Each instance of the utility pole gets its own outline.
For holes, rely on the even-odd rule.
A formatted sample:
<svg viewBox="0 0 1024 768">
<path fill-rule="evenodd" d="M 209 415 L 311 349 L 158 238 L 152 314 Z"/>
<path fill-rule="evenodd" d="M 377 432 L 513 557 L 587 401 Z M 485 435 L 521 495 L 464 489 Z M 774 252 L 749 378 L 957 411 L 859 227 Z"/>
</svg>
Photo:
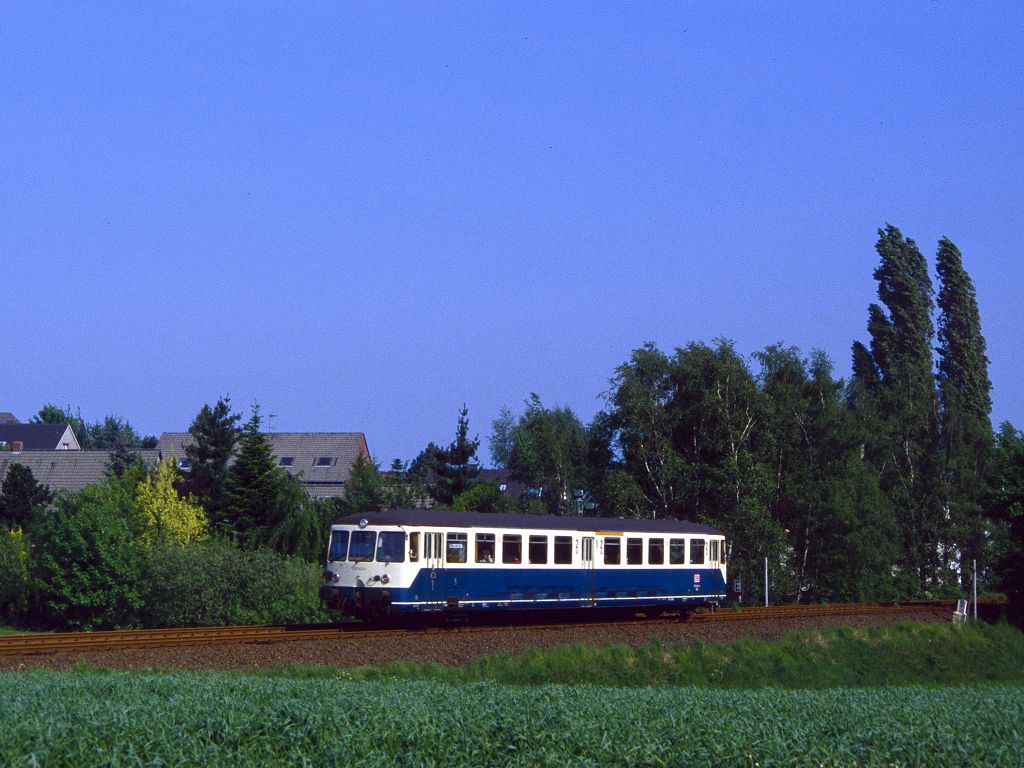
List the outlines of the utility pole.
<svg viewBox="0 0 1024 768">
<path fill-rule="evenodd" d="M 972 589 L 974 605 L 973 614 L 974 621 L 977 622 L 978 614 L 978 605 L 977 582 L 977 568 L 976 559 L 971 561 L 973 568 Z"/>
</svg>

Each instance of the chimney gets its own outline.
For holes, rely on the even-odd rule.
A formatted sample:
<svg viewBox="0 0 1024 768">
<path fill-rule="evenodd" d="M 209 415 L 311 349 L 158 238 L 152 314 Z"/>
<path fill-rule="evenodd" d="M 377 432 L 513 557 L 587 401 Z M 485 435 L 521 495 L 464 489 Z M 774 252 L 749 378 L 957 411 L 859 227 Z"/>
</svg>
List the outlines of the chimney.
<svg viewBox="0 0 1024 768">
<path fill-rule="evenodd" d="M 12 453 L 16 454 L 20 454 L 23 450 L 23 441 L 12 441 L 11 448 L 12 446 Z"/>
</svg>

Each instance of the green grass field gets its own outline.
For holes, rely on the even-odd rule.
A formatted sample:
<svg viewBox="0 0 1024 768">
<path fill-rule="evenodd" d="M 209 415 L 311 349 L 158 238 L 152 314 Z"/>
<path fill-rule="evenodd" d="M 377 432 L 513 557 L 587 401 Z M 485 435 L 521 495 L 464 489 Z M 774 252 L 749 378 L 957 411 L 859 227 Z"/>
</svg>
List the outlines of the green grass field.
<svg viewBox="0 0 1024 768">
<path fill-rule="evenodd" d="M 886 630 L 839 629 L 795 634 L 773 643 L 747 641 L 715 645 L 587 648 L 583 646 L 484 659 L 462 668 L 406 664 L 374 669 L 282 669 L 263 673 L 108 672 L 84 668 L 69 672 L 0 673 L 0 764 L 16 766 L 261 765 L 391 766 L 770 766 L 1024 766 L 1024 635 L 1013 628 L 906 625 Z"/>
<path fill-rule="evenodd" d="M 432 682 L 355 682 L 189 673 L 33 674 L 0 674 L 0 753 L 7 765 L 125 766 L 148 765 L 258 766 L 263 765 L 415 766 L 716 765 L 1018 766 L 1024 764 L 1024 688 L 1008 686 L 798 691 L 771 689 L 747 691 L 682 688 L 613 688 L 598 686 L 511 686 L 483 683 L 460 685 Z"/>
</svg>

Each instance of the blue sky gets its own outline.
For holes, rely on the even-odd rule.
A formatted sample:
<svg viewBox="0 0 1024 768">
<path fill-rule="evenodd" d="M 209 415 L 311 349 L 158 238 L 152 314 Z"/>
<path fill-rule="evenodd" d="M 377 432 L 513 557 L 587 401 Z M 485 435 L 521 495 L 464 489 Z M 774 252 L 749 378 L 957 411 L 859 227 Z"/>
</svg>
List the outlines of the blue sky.
<svg viewBox="0 0 1024 768">
<path fill-rule="evenodd" d="M 279 431 L 364 431 L 375 458 L 411 458 L 429 441 L 450 442 L 462 403 L 484 442 L 502 405 L 518 410 L 531 392 L 590 419 L 616 368 L 645 340 L 666 348 L 722 336 L 747 356 L 773 342 L 826 351 L 846 377 L 852 340 L 866 340 L 867 304 L 875 299 L 876 229 L 891 221 L 932 257 L 942 235 L 958 244 L 977 287 L 994 385 L 994 419 L 1024 427 L 1020 320 L 1024 286 L 1024 5 L 1017 3 L 764 3 L 285 4 L 140 3 L 18 4 L 0 3 L 0 377 L 0 408 L 27 419 L 47 401 L 80 408 L 87 421 L 118 414 L 146 433 L 185 429 L 202 404 L 227 393 L 241 410 L 256 399 Z"/>
</svg>

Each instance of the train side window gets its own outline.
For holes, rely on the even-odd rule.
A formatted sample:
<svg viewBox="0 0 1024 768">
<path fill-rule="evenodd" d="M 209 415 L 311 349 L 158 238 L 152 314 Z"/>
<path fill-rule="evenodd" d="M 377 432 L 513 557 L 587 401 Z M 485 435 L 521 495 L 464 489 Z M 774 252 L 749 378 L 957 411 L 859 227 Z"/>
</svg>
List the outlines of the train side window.
<svg viewBox="0 0 1024 768">
<path fill-rule="evenodd" d="M 532 564 L 546 564 L 548 561 L 548 536 L 544 535 L 531 535 L 529 538 L 529 562 Z"/>
<path fill-rule="evenodd" d="M 331 532 L 331 539 L 328 557 L 329 562 L 335 562 L 344 561 L 348 550 L 349 532 L 345 530 L 335 530 Z"/>
<path fill-rule="evenodd" d="M 451 563 L 467 563 L 468 534 L 464 533 L 448 532 L 446 536 L 446 562 Z"/>
<path fill-rule="evenodd" d="M 628 565 L 640 565 L 643 561 L 643 540 L 640 538 L 627 538 L 626 555 L 626 560 Z"/>
<path fill-rule="evenodd" d="M 720 565 L 726 565 L 726 543 L 724 539 L 722 539 L 720 547 Z"/>
<path fill-rule="evenodd" d="M 664 539 L 658 538 L 648 540 L 648 563 L 652 565 L 659 565 L 664 564 Z"/>
<path fill-rule="evenodd" d="M 522 536 L 517 534 L 506 534 L 502 536 L 502 562 L 506 564 L 517 564 L 521 563 L 522 555 Z"/>
<path fill-rule="evenodd" d="M 691 539 L 690 544 L 690 564 L 696 565 L 705 563 L 705 539 Z"/>
<path fill-rule="evenodd" d="M 479 533 L 475 537 L 475 561 L 478 563 L 495 563 L 495 534 Z"/>
<path fill-rule="evenodd" d="M 709 543 L 709 561 L 713 563 L 717 562 L 719 558 L 719 544 L 718 540 L 710 540 Z"/>
<path fill-rule="evenodd" d="M 405 562 L 406 534 L 403 532 L 385 532 L 379 534 L 376 552 L 376 562 Z"/>
<path fill-rule="evenodd" d="M 669 550 L 669 563 L 673 565 L 685 564 L 685 539 L 674 539 L 670 539 Z"/>
<path fill-rule="evenodd" d="M 572 564 L 572 545 L 573 541 L 571 536 L 554 536 L 554 564 Z"/>
<path fill-rule="evenodd" d="M 373 559 L 377 533 L 374 531 L 361 530 L 352 532 L 348 556 L 349 561 L 356 562 L 367 562 Z"/>
<path fill-rule="evenodd" d="M 411 562 L 417 562 L 419 559 L 419 548 L 420 536 L 419 532 L 414 532 L 409 534 L 409 558 Z"/>
<path fill-rule="evenodd" d="M 604 539 L 604 563 L 607 565 L 618 565 L 621 561 L 621 539 L 618 537 L 608 537 Z"/>
</svg>

